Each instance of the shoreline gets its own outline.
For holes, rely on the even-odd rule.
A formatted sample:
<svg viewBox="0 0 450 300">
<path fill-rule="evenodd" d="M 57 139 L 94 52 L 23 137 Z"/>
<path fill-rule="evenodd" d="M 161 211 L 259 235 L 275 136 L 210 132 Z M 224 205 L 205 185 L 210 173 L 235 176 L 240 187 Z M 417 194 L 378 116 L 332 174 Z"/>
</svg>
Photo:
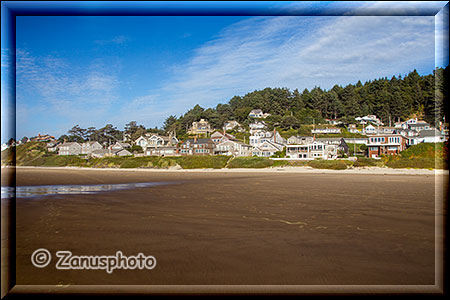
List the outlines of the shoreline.
<svg viewBox="0 0 450 300">
<path fill-rule="evenodd" d="M 320 174 L 343 174 L 376 175 L 449 175 L 449 170 L 437 169 L 398 169 L 374 167 L 369 167 L 355 168 L 343 170 L 321 169 L 317 169 L 310 167 L 273 167 L 257 169 L 259 168 L 235 168 L 229 169 L 225 168 L 217 169 L 187 169 L 169 168 L 165 169 L 147 168 L 100 168 L 78 167 L 72 167 L 68 166 L 64 167 L 24 166 L 2 166 L 1 169 L 8 169 L 12 168 L 23 169 L 63 170 L 81 170 L 96 171 L 100 170 L 109 171 L 144 172 L 160 172 L 165 173 L 169 172 L 182 173 L 246 173 L 287 173 Z"/>
</svg>

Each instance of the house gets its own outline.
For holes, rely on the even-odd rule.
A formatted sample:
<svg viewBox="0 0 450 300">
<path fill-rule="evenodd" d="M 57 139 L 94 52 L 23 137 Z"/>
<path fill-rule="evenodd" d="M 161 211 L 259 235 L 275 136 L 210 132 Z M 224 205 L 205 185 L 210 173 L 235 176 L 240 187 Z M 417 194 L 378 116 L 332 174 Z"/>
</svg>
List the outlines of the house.
<svg viewBox="0 0 450 300">
<path fill-rule="evenodd" d="M 441 133 L 441 132 L 435 129 L 430 129 L 432 130 L 422 130 L 417 137 L 418 144 L 419 143 L 435 143 L 444 142 L 445 140 L 444 134 L 443 136 Z"/>
<path fill-rule="evenodd" d="M 347 144 L 344 139 L 345 138 L 339 137 L 335 138 L 316 138 L 316 141 L 328 145 L 334 145 L 336 146 L 336 150 L 345 153 L 347 156 L 349 153 L 349 148 Z"/>
<path fill-rule="evenodd" d="M 341 129 L 339 128 L 331 128 L 325 127 L 327 128 L 318 128 L 311 130 L 311 133 L 314 134 L 336 134 L 341 133 Z"/>
<path fill-rule="evenodd" d="M 188 134 L 207 134 L 213 131 L 208 121 L 204 119 L 200 119 L 200 121 L 194 122 L 192 123 L 192 127 L 188 130 Z"/>
<path fill-rule="evenodd" d="M 363 128 L 363 133 L 366 134 L 376 134 L 377 132 L 377 130 L 373 125 L 369 124 L 369 125 Z"/>
<path fill-rule="evenodd" d="M 121 142 L 116 142 L 116 143 L 112 145 L 109 147 L 108 148 L 112 150 L 118 150 L 131 148 L 131 145 L 129 143 Z"/>
<path fill-rule="evenodd" d="M 230 140 L 235 140 L 235 136 L 232 135 L 227 133 L 223 133 L 219 131 L 217 131 L 210 135 L 211 140 L 216 144 L 218 144 L 225 141 Z"/>
<path fill-rule="evenodd" d="M 197 137 L 193 138 L 195 139 L 189 139 L 183 143 L 181 145 L 179 151 L 180 154 L 184 156 L 187 155 L 198 155 L 202 156 L 209 155 L 213 155 L 214 153 L 215 143 L 210 139 L 197 139 Z"/>
<path fill-rule="evenodd" d="M 252 134 L 259 131 L 264 130 L 267 128 L 267 124 L 263 121 L 256 121 L 256 122 L 249 124 L 250 130 L 250 134 Z"/>
<path fill-rule="evenodd" d="M 361 130 L 357 129 L 357 128 L 356 124 L 349 124 L 347 130 L 351 133 L 361 133 Z"/>
<path fill-rule="evenodd" d="M 407 139 L 401 135 L 397 134 L 388 134 L 384 135 L 374 135 L 369 138 L 369 143 L 367 144 L 368 148 L 368 156 L 372 158 L 374 157 L 378 157 L 381 155 L 392 155 L 397 154 L 405 149 L 406 149 Z"/>
<path fill-rule="evenodd" d="M 145 136 L 140 136 L 135 142 L 136 145 L 141 146 L 144 151 L 149 147 L 151 148 L 176 146 L 179 142 L 175 135 L 173 135 L 172 134 L 172 133 L 168 135 L 170 136 L 160 136 L 157 134 L 149 134 Z"/>
<path fill-rule="evenodd" d="M 263 142 L 268 141 L 275 143 L 282 144 L 282 145 L 286 144 L 286 140 L 275 130 L 273 131 L 260 131 L 253 133 L 254 134 L 249 137 L 249 144 L 254 147 L 259 147 Z"/>
<path fill-rule="evenodd" d="M 90 154 L 91 157 L 96 158 L 102 158 L 106 156 L 111 156 L 111 151 L 108 149 L 101 149 L 97 150 L 93 150 Z"/>
<path fill-rule="evenodd" d="M 326 123 L 332 125 L 338 125 L 343 123 L 337 119 L 325 119 Z"/>
<path fill-rule="evenodd" d="M 145 150 L 144 154 L 147 156 L 175 156 L 180 155 L 176 146 L 163 146 L 161 147 L 150 147 Z"/>
<path fill-rule="evenodd" d="M 423 130 L 430 130 L 431 128 L 430 124 L 424 121 L 418 121 L 414 124 L 410 124 L 408 125 L 408 129 L 414 130 L 418 132 L 422 131 Z"/>
<path fill-rule="evenodd" d="M 391 134 L 397 129 L 394 127 L 389 127 L 385 126 L 387 127 L 382 127 L 378 129 L 378 134 Z"/>
<path fill-rule="evenodd" d="M 365 115 L 367 116 L 360 117 L 356 117 L 355 120 L 360 122 L 360 124 L 364 125 L 370 123 L 372 123 L 377 126 L 384 125 L 380 119 L 375 115 Z"/>
<path fill-rule="evenodd" d="M 369 141 L 369 138 L 344 138 L 344 140 L 348 145 L 348 143 L 355 144 L 362 144 L 367 145 Z"/>
<path fill-rule="evenodd" d="M 59 147 L 61 144 L 60 142 L 56 141 L 52 142 L 47 143 L 47 151 L 50 152 L 54 152 L 58 151 Z"/>
<path fill-rule="evenodd" d="M 291 137 L 287 139 L 287 144 L 308 144 L 313 142 L 314 141 L 314 137 L 312 136 L 291 136 Z"/>
<path fill-rule="evenodd" d="M 333 159 L 337 158 L 337 145 L 328 145 L 317 140 L 307 144 L 287 145 L 286 148 L 286 156 L 292 159 L 299 159 L 310 160 L 319 158 L 324 159 Z"/>
<path fill-rule="evenodd" d="M 47 135 L 49 134 L 43 135 L 38 134 L 38 136 L 34 137 L 31 138 L 31 141 L 36 142 L 53 141 L 55 140 L 55 137 L 53 136 Z"/>
<path fill-rule="evenodd" d="M 234 156 L 252 156 L 252 146 L 235 140 L 226 140 L 216 145 L 215 152 L 215 154 L 221 155 Z"/>
<path fill-rule="evenodd" d="M 89 141 L 81 144 L 81 154 L 90 154 L 92 151 L 97 150 L 103 149 L 103 147 L 99 142 L 95 141 Z"/>
<path fill-rule="evenodd" d="M 126 149 L 120 149 L 116 150 L 111 150 L 111 153 L 115 156 L 132 156 L 133 154 L 129 151 Z"/>
<path fill-rule="evenodd" d="M 413 137 L 418 136 L 419 133 L 417 131 L 409 129 L 405 128 L 407 129 L 399 128 L 397 128 L 391 133 L 396 134 L 400 134 L 406 137 Z"/>
<path fill-rule="evenodd" d="M 283 150 L 284 145 L 279 143 L 267 140 L 255 147 L 253 147 L 252 154 L 253 156 L 264 157 L 269 157 L 273 155 L 277 152 Z"/>
<path fill-rule="evenodd" d="M 233 121 L 229 121 L 225 122 L 224 126 L 224 130 L 227 131 L 235 130 L 239 132 L 240 132 L 244 131 L 243 127 L 236 121 L 232 120 Z"/>
<path fill-rule="evenodd" d="M 81 153 L 82 147 L 79 143 L 75 142 L 67 142 L 62 144 L 61 144 L 59 148 L 59 155 L 80 155 Z"/>
</svg>

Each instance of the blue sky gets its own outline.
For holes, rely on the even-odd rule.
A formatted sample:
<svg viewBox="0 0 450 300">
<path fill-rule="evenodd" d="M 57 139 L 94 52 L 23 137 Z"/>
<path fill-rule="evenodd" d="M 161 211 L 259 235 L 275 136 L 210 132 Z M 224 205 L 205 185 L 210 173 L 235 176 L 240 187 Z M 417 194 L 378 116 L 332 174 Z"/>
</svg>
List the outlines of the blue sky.
<svg viewBox="0 0 450 300">
<path fill-rule="evenodd" d="M 49 17 L 20 16 L 16 18 L 16 129 L 18 138 L 46 133 L 59 136 L 77 124 L 85 128 L 91 126 L 99 128 L 110 122 L 120 129 L 132 119 L 148 127 L 161 126 L 166 117 L 172 114 L 179 116 L 196 104 L 206 107 L 214 107 L 219 103 L 226 103 L 231 97 L 267 87 L 285 87 L 302 90 L 316 86 L 328 89 L 335 84 L 344 85 L 386 76 L 403 75 L 415 69 L 421 74 L 430 74 L 435 66 L 446 66 L 449 60 L 435 59 L 443 55 L 435 49 L 435 37 L 444 34 L 435 28 L 435 18 L 431 16 L 284 16 L 262 17 L 255 16 L 211 17 L 202 16 L 96 17 L 83 16 Z M 2 42 L 2 73 L 9 66 L 3 54 L 7 51 Z M 361 7 L 380 7 L 378 3 L 360 3 Z M 445 2 L 433 3 L 437 7 L 443 7 Z M 2 99 L 5 92 L 2 81 Z"/>
</svg>

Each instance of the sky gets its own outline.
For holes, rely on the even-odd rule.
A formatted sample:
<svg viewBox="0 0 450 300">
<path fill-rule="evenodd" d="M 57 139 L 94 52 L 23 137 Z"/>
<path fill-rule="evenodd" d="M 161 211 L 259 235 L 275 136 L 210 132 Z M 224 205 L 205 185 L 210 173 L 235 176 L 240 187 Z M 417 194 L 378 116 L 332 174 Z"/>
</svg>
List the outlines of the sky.
<svg viewBox="0 0 450 300">
<path fill-rule="evenodd" d="M 445 67 L 448 63 L 448 41 L 448 24 L 441 24 L 432 16 L 127 16 L 17 16 L 16 22 L 16 138 L 46 133 L 59 137 L 75 125 L 85 128 L 92 126 L 100 128 L 109 123 L 122 130 L 126 122 L 135 121 L 147 127 L 161 126 L 169 115 L 179 116 L 198 103 L 205 108 L 228 102 L 234 96 L 269 87 L 284 87 L 301 90 L 318 86 L 327 90 L 336 84 L 343 86 L 387 76 L 404 75 L 415 69 L 422 75 L 430 74 L 436 66 Z M 2 73 L 8 69 L 7 49 L 2 40 Z M 352 8 L 357 10 L 369 6 L 377 9 L 378 3 L 362 3 Z M 447 48 L 435 47 L 435 37 Z M 7 97 L 2 78 L 2 99 Z M 443 7 L 446 2 L 438 2 L 435 7 Z M 2 132 L 2 144 L 8 138 Z M 291 10 L 297 3 L 287 3 Z M 2 111 L 2 120 L 7 117 Z"/>
</svg>

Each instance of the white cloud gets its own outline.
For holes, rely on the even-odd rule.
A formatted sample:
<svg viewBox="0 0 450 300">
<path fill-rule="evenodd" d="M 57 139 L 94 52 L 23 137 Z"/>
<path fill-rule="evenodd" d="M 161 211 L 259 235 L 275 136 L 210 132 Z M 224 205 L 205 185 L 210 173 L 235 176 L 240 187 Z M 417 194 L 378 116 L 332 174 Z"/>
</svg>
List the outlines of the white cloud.
<svg viewBox="0 0 450 300">
<path fill-rule="evenodd" d="M 207 107 L 226 102 L 234 95 L 242 95 L 253 90 L 268 87 L 283 87 L 304 89 L 319 86 L 327 89 L 336 84 L 345 84 L 404 73 L 423 67 L 434 67 L 434 17 L 412 17 L 372 16 L 318 17 L 284 16 L 282 17 L 257 17 L 244 20 L 226 28 L 215 38 L 196 50 L 193 57 L 186 64 L 174 66 L 170 79 L 158 90 L 151 91 L 152 94 L 161 94 L 160 98 L 154 101 L 161 103 L 159 108 L 174 114 L 181 114 L 197 103 Z M 146 103 L 139 106 L 140 111 L 147 110 Z M 161 124 L 164 119 L 159 119 L 157 123 Z M 148 110 L 154 106 L 152 103 Z"/>
</svg>

